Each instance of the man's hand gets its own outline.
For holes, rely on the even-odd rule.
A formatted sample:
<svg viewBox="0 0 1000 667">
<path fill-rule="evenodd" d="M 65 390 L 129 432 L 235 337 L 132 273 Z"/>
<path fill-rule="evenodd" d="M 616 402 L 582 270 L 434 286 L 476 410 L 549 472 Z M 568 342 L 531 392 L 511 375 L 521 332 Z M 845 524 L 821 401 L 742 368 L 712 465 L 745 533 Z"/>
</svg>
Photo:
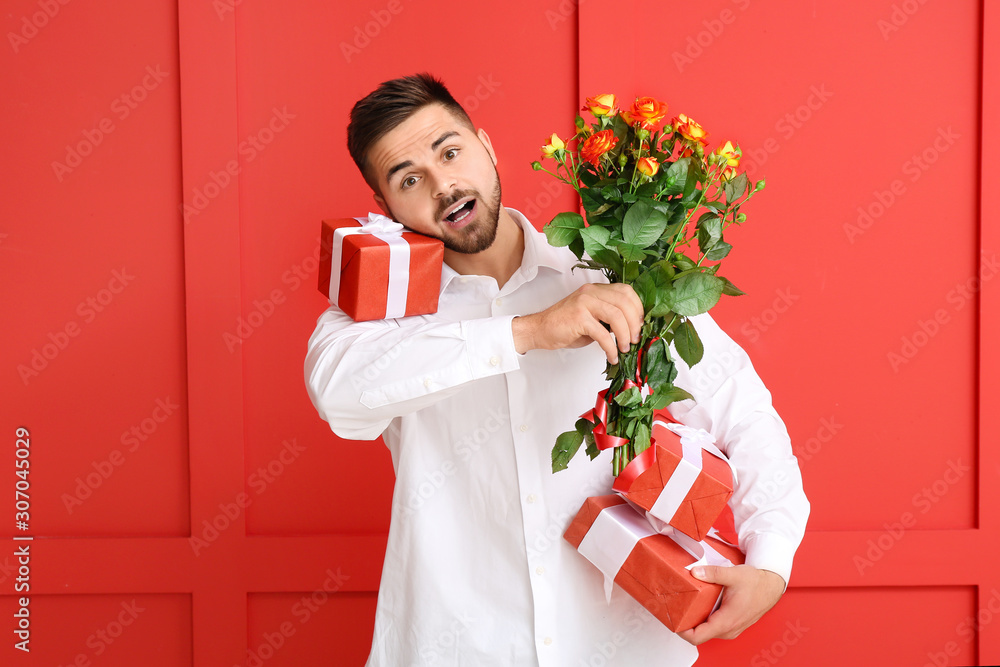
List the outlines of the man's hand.
<svg viewBox="0 0 1000 667">
<path fill-rule="evenodd" d="M 644 309 L 641 301 L 630 285 L 619 283 L 609 284 L 586 284 L 562 300 L 545 310 L 531 315 L 516 317 L 512 325 L 515 347 L 521 355 L 531 349 L 556 349 L 581 347 L 595 341 L 603 348 L 610 363 L 618 363 L 618 350 L 627 352 L 631 343 L 638 342 L 644 318 Z M 602 322 L 611 326 L 611 332 L 604 328 Z"/>
<path fill-rule="evenodd" d="M 771 571 L 758 569 L 746 564 L 732 567 L 706 566 L 691 569 L 692 574 L 699 580 L 724 585 L 723 598 L 720 607 L 703 623 L 689 630 L 677 633 L 683 639 L 696 646 L 714 638 L 733 639 L 754 623 L 777 603 L 784 591 L 785 583 L 781 576 Z"/>
</svg>

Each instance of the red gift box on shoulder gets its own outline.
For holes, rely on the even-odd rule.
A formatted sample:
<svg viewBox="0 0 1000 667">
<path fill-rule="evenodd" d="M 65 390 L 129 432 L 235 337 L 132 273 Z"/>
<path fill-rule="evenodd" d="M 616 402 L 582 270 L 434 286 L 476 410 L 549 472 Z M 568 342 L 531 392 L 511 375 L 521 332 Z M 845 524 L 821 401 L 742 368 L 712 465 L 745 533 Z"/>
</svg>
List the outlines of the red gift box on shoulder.
<svg viewBox="0 0 1000 667">
<path fill-rule="evenodd" d="M 656 532 L 648 519 L 619 495 L 588 497 L 564 534 L 564 538 L 605 574 L 605 587 L 609 600 L 613 584 L 617 584 L 672 631 L 677 632 L 687 630 L 704 622 L 718 604 L 723 589 L 721 585 L 698 580 L 691 575 L 689 569 L 697 565 L 729 566 L 744 563 L 744 557 L 737 547 L 710 537 L 702 541 L 695 541 L 669 527 L 663 526 L 664 533 Z"/>
<path fill-rule="evenodd" d="M 405 230 L 402 225 L 382 215 L 370 213 L 367 218 L 348 218 L 322 221 L 319 279 L 319 290 L 355 321 L 395 318 L 437 312 L 444 247 L 441 240 Z"/>
<path fill-rule="evenodd" d="M 734 476 L 728 461 L 715 445 L 712 436 L 705 431 L 671 421 L 655 420 L 652 429 L 651 446 L 636 457 L 616 478 L 613 489 L 636 505 L 694 540 L 703 540 L 726 506 L 734 490 Z"/>
</svg>

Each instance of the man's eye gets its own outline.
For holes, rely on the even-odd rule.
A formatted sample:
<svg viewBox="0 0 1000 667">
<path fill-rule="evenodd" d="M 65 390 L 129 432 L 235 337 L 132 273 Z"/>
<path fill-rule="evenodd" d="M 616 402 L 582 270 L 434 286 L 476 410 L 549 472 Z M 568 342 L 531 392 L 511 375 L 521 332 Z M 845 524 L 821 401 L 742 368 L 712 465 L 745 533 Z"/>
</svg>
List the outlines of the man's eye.
<svg viewBox="0 0 1000 667">
<path fill-rule="evenodd" d="M 445 155 L 446 159 L 454 159 L 454 157 L 458 155 L 458 150 L 456 149 L 450 149 L 445 152 Z"/>
<path fill-rule="evenodd" d="M 407 188 L 411 186 L 416 182 L 416 177 L 411 176 L 404 179 L 401 183 L 401 188 Z"/>
</svg>

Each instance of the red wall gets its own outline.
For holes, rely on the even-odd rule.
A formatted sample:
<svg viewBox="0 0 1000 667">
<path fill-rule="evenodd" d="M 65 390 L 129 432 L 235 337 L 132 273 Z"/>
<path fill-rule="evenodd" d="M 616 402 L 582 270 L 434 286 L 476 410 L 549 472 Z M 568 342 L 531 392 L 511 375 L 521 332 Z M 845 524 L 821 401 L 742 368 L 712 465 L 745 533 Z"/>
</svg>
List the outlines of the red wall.
<svg viewBox="0 0 1000 667">
<path fill-rule="evenodd" d="M 713 0 L 687 7 L 631 0 L 613 6 L 567 0 L 480 5 L 404 0 L 365 3 L 115 2 L 8 0 L 2 21 L 7 44 L 0 47 L 4 144 L 0 178 L 0 307 L 4 312 L 1 428 L 7 443 L 6 501 L 11 537 L 0 552 L 0 598 L 9 639 L 18 625 L 17 550 L 29 545 L 31 654 L 0 646 L 3 664 L 234 665 L 258 655 L 269 665 L 362 664 L 369 645 L 392 488 L 392 467 L 382 443 L 340 441 L 316 415 L 302 385 L 304 345 L 326 301 L 315 288 L 319 220 L 370 211 L 372 199 L 345 150 L 345 128 L 351 104 L 385 79 L 425 70 L 441 75 L 497 149 L 506 202 L 540 225 L 575 201 L 528 167 L 548 133 L 567 132 L 584 96 L 605 92 L 655 95 L 704 124 L 713 140 L 739 140 L 752 176 L 769 182 L 734 238 L 727 273 L 747 293 L 712 312 L 749 353 L 789 428 L 814 509 L 788 593 L 776 608 L 741 638 L 703 647 L 705 665 L 991 664 L 1000 658 L 1000 580 L 988 555 L 1000 547 L 1000 465 L 998 401 L 1000 317 L 998 204 L 985 189 L 999 178 L 997 8 L 974 3 L 854 2 L 820 5 Z M 18 427 L 30 432 L 28 529 L 14 526 Z"/>
</svg>

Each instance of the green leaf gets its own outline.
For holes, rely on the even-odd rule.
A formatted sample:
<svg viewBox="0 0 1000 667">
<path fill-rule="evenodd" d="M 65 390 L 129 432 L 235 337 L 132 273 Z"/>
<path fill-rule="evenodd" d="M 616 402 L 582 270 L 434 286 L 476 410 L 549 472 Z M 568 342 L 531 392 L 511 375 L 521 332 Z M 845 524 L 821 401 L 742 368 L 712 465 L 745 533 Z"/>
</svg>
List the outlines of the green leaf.
<svg viewBox="0 0 1000 667">
<path fill-rule="evenodd" d="M 720 239 L 706 254 L 706 259 L 713 261 L 717 261 L 726 257 L 732 249 L 732 245 Z"/>
<path fill-rule="evenodd" d="M 704 348 L 699 336 L 693 324 L 690 319 L 684 318 L 675 333 L 674 343 L 678 353 L 688 366 L 692 367 L 702 359 L 704 354 Z"/>
<path fill-rule="evenodd" d="M 721 279 L 716 276 L 699 272 L 682 275 L 674 284 L 674 289 L 670 296 L 670 309 L 685 317 L 689 317 L 706 312 L 717 303 L 722 293 L 723 283 Z"/>
<path fill-rule="evenodd" d="M 592 255 L 592 259 L 604 267 L 608 268 L 618 275 L 622 275 L 623 271 L 623 265 L 622 258 L 616 250 L 608 249 L 604 250 L 600 250 Z"/>
<path fill-rule="evenodd" d="M 579 449 L 585 437 L 577 431 L 573 430 L 560 434 L 557 438 L 556 443 L 552 451 L 552 471 L 554 473 L 567 468 L 569 462 Z"/>
<path fill-rule="evenodd" d="M 666 402 L 663 407 L 665 407 L 671 403 L 682 400 L 693 399 L 694 397 L 685 390 L 675 386 L 656 391 L 662 396 L 661 400 L 665 400 Z"/>
<path fill-rule="evenodd" d="M 650 426 L 643 421 L 637 423 L 632 440 L 635 453 L 638 454 L 650 447 Z"/>
<path fill-rule="evenodd" d="M 577 432 L 584 436 L 588 435 L 594 430 L 595 424 L 589 420 L 584 418 L 579 418 L 575 424 L 575 428 Z"/>
<path fill-rule="evenodd" d="M 662 338 L 651 343 L 644 357 L 643 376 L 648 384 L 654 388 L 671 384 L 677 376 L 677 370 L 671 356 L 667 342 Z"/>
<path fill-rule="evenodd" d="M 660 261 L 648 269 L 633 282 L 633 287 L 643 304 L 645 314 L 655 316 L 662 316 L 662 311 L 669 309 L 667 295 L 671 288 L 672 270 L 666 261 Z"/>
<path fill-rule="evenodd" d="M 582 259 L 583 255 L 585 249 L 583 239 L 580 237 L 576 237 L 569 245 L 570 250 L 574 253 L 577 259 Z"/>
<path fill-rule="evenodd" d="M 619 405 L 626 408 L 636 406 L 642 404 L 642 398 L 640 390 L 637 386 L 632 386 L 626 390 L 617 394 L 614 398 L 614 401 Z"/>
<path fill-rule="evenodd" d="M 665 386 L 662 391 L 654 391 L 654 393 L 649 396 L 644 404 L 648 406 L 653 410 L 658 410 L 662 409 L 668 405 L 670 401 L 668 392 L 669 386 Z"/>
<path fill-rule="evenodd" d="M 625 215 L 623 223 L 623 240 L 628 244 L 643 248 L 650 246 L 658 240 L 667 226 L 668 218 L 664 213 L 654 207 L 650 200 L 640 199 L 629 208 Z"/>
<path fill-rule="evenodd" d="M 575 239 L 579 237 L 580 232 L 584 227 L 584 219 L 579 213 L 564 212 L 556 215 L 549 223 L 544 226 L 543 230 L 550 245 L 558 247 L 567 246 Z"/>
<path fill-rule="evenodd" d="M 646 257 L 645 248 L 622 242 L 617 245 L 618 252 L 624 261 L 641 261 Z"/>
<path fill-rule="evenodd" d="M 623 277 L 624 282 L 631 284 L 636 280 L 642 267 L 641 263 L 634 261 L 625 262 Z"/>
<path fill-rule="evenodd" d="M 604 187 L 601 191 L 601 195 L 607 200 L 616 200 L 621 198 L 622 196 L 621 190 L 615 185 L 611 184 Z"/>
<path fill-rule="evenodd" d="M 611 234 L 610 230 L 604 227 L 596 226 L 590 226 L 580 230 L 580 236 L 587 254 L 593 258 L 596 253 L 602 250 L 608 250 L 607 244 Z"/>
<path fill-rule="evenodd" d="M 586 449 L 586 453 L 589 457 L 592 460 L 599 456 L 602 451 L 597 447 L 595 439 L 592 433 L 585 435 Z"/>
<path fill-rule="evenodd" d="M 690 165 L 690 158 L 681 158 L 676 161 L 666 170 L 664 178 L 666 185 L 663 193 L 669 195 L 678 194 L 684 191 L 687 181 Z"/>
<path fill-rule="evenodd" d="M 697 235 L 699 247 L 703 253 L 712 249 L 722 238 L 722 223 L 717 214 L 713 213 L 704 213 L 698 220 L 696 224 L 697 230 Z"/>
<path fill-rule="evenodd" d="M 679 271 L 686 271 L 696 267 L 696 263 L 684 254 L 675 254 L 674 261 L 675 266 L 677 267 Z"/>
<path fill-rule="evenodd" d="M 748 185 L 748 180 L 745 173 L 741 173 L 723 184 L 723 190 L 727 202 L 732 203 L 741 197 L 746 192 Z"/>
<path fill-rule="evenodd" d="M 732 296 L 736 296 L 745 295 L 746 293 L 741 290 L 737 287 L 729 280 L 723 277 L 718 277 L 725 282 L 721 293 Z"/>
</svg>

